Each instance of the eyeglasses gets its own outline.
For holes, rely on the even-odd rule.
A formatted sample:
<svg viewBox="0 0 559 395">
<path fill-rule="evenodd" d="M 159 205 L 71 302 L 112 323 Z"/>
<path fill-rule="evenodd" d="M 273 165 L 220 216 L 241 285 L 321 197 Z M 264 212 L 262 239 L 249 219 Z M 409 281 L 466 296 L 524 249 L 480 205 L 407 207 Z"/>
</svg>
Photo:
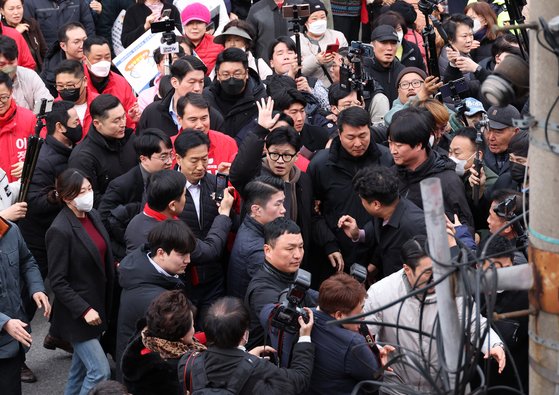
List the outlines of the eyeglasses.
<svg viewBox="0 0 559 395">
<path fill-rule="evenodd" d="M 12 96 L 0 96 L 0 102 L 3 103 L 7 103 L 7 102 L 10 98 Z"/>
<path fill-rule="evenodd" d="M 231 74 L 227 72 L 222 73 L 218 73 L 218 76 L 223 79 L 226 80 L 232 77 L 236 79 L 241 79 L 245 77 L 246 73 L 247 72 L 241 71 L 236 71 L 235 73 Z"/>
<path fill-rule="evenodd" d="M 268 155 L 271 160 L 275 162 L 279 160 L 280 156 L 284 162 L 288 163 L 292 161 L 292 159 L 297 155 L 295 154 L 282 154 L 275 152 L 268 152 Z"/>
<path fill-rule="evenodd" d="M 161 161 L 165 163 L 172 160 L 172 151 L 164 153 L 163 153 L 158 156 L 154 154 L 153 156 L 152 154 L 152 158 L 161 160 Z"/>
<path fill-rule="evenodd" d="M 407 82 L 403 82 L 399 84 L 399 87 L 404 90 L 409 88 L 410 86 L 410 85 L 415 88 L 417 88 L 421 86 L 424 82 L 425 81 L 419 80 L 413 80 L 415 81 Z"/>
<path fill-rule="evenodd" d="M 56 84 L 56 88 L 58 91 L 66 89 L 74 89 L 78 88 L 78 84 L 79 84 L 81 88 L 81 83 L 83 79 L 83 77 L 76 82 L 65 84 L 67 85 Z"/>
</svg>

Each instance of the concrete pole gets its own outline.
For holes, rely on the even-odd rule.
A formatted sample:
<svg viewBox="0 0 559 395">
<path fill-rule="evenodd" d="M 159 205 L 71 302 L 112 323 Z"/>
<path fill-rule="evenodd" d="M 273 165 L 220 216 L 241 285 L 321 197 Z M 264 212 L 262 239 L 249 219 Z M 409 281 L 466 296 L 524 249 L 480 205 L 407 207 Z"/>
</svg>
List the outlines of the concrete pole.
<svg viewBox="0 0 559 395">
<path fill-rule="evenodd" d="M 531 306 L 537 311 L 536 315 L 530 317 L 530 394 L 552 394 L 559 395 L 559 171 L 559 132 L 551 124 L 557 125 L 559 121 L 559 107 L 556 106 L 551 115 L 548 133 L 550 143 L 555 145 L 557 154 L 552 153 L 546 142 L 544 134 L 545 119 L 555 99 L 559 95 L 557 58 L 541 46 L 536 39 L 536 31 L 530 31 L 530 111 L 538 124 L 531 128 L 529 159 L 530 173 L 530 261 L 533 262 L 535 284 L 530 296 Z M 531 0 L 530 5 L 531 22 L 542 16 L 547 21 L 559 14 L 559 1 L 541 0 Z M 543 34 L 539 34 L 543 41 Z"/>
<path fill-rule="evenodd" d="M 434 258 L 433 265 L 433 276 L 435 281 L 448 274 L 453 269 L 436 263 L 443 262 L 447 263 L 451 261 L 451 257 L 446 228 L 446 221 L 442 191 L 440 179 L 436 178 L 429 178 L 420 182 L 421 191 L 430 255 Z M 457 307 L 455 300 L 456 295 L 452 285 L 454 283 L 451 275 L 447 279 L 436 285 L 437 307 L 440 325 L 443 336 L 444 357 L 447 365 L 451 371 L 456 371 L 459 365 L 460 345 L 460 340 L 461 335 Z M 449 386 L 448 390 L 453 391 L 456 378 L 455 374 L 449 374 L 448 378 Z M 439 350 L 439 359 L 442 350 Z"/>
</svg>

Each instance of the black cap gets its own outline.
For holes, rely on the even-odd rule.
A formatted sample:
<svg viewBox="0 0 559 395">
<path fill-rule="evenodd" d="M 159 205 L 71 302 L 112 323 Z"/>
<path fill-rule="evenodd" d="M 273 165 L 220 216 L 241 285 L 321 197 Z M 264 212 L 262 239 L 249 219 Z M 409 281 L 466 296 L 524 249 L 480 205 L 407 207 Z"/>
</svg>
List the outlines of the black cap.
<svg viewBox="0 0 559 395">
<path fill-rule="evenodd" d="M 315 12 L 320 11 L 325 11 L 328 15 L 328 11 L 323 2 L 319 0 L 309 0 L 301 2 L 309 4 L 309 10 L 310 14 L 309 15 Z"/>
<path fill-rule="evenodd" d="M 399 40 L 396 30 L 392 26 L 386 25 L 380 25 L 374 29 L 371 35 L 371 41 L 378 41 L 382 42 L 387 41 L 391 41 L 398 42 Z"/>
<path fill-rule="evenodd" d="M 491 129 L 495 129 L 499 130 L 514 126 L 513 123 L 513 119 L 520 119 L 520 114 L 518 110 L 512 105 L 508 105 L 504 107 L 495 106 L 491 106 L 487 112 L 487 116 L 489 120 L 489 125 Z"/>
</svg>

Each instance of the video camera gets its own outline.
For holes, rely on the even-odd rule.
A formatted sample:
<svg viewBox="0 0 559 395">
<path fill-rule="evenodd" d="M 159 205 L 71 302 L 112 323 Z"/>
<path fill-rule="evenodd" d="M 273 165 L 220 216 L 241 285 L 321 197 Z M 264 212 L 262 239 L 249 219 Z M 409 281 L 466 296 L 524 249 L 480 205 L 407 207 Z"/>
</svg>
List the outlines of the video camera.
<svg viewBox="0 0 559 395">
<path fill-rule="evenodd" d="M 297 273 L 296 277 L 286 293 L 283 293 L 280 299 L 280 304 L 274 309 L 271 322 L 271 325 L 276 328 L 292 334 L 296 334 L 300 328 L 298 321 L 298 317 L 302 317 L 308 323 L 309 317 L 302 305 L 307 291 L 310 287 L 311 281 L 311 274 L 303 269 L 299 269 Z"/>
<path fill-rule="evenodd" d="M 359 41 L 352 41 L 348 49 L 347 58 L 350 64 L 343 63 L 340 67 L 340 84 L 341 88 L 349 92 L 353 90 L 357 91 L 364 99 L 370 98 L 369 92 L 365 90 L 365 87 L 368 83 L 373 81 L 365 75 L 363 65 L 363 57 L 368 57 L 372 58 L 374 55 L 373 47 L 368 44 L 364 44 Z"/>
<path fill-rule="evenodd" d="M 367 269 L 363 266 L 357 263 L 354 263 L 350 268 L 350 275 L 358 281 L 359 283 L 364 284 L 367 278 Z"/>
<path fill-rule="evenodd" d="M 175 28 L 174 19 L 168 19 L 170 15 L 170 9 L 164 10 L 161 16 L 162 21 L 155 22 L 151 24 L 151 33 L 162 33 L 161 44 L 160 48 L 161 54 L 171 54 L 179 52 L 179 46 L 176 35 L 174 32 Z"/>
</svg>

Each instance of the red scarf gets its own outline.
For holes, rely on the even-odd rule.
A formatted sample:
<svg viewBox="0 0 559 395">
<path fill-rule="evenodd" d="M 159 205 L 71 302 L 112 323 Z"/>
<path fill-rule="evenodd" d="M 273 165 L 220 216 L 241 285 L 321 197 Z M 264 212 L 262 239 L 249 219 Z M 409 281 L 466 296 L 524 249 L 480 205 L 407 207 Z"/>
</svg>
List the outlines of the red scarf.
<svg viewBox="0 0 559 395">
<path fill-rule="evenodd" d="M 12 98 L 10 98 L 10 105 L 7 111 L 2 115 L 0 115 L 0 124 L 3 124 L 11 119 L 14 115 L 16 111 L 17 107 L 15 100 Z"/>
<path fill-rule="evenodd" d="M 155 219 L 159 222 L 166 220 L 168 217 L 160 212 L 156 211 L 149 207 L 150 206 L 146 203 L 143 210 L 144 214 L 150 217 Z M 178 217 L 173 215 L 172 219 L 178 219 Z"/>
</svg>

